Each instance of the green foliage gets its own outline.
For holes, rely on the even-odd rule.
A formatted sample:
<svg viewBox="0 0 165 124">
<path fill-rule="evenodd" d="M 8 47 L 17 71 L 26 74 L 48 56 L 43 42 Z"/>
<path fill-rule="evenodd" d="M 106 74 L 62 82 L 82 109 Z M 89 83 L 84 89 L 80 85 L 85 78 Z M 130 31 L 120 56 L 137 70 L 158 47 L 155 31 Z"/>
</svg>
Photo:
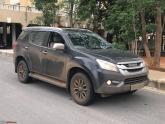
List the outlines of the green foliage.
<svg viewBox="0 0 165 124">
<path fill-rule="evenodd" d="M 123 41 L 130 41 L 134 39 L 135 38 L 134 36 L 133 23 L 132 25 L 133 21 L 133 17 L 135 14 L 135 12 L 131 4 L 128 0 L 117 0 L 113 5 L 109 7 L 108 14 L 108 16 L 106 20 L 106 28 L 117 37 L 118 41 L 122 42 Z"/>
<path fill-rule="evenodd" d="M 145 12 L 145 17 L 147 25 L 147 31 L 148 33 L 152 33 L 155 32 L 156 28 L 155 21 L 155 9 L 157 1 L 158 0 L 112 0 L 112 4 L 109 6 L 108 11 L 108 15 L 106 19 L 106 29 L 110 32 L 116 37 L 118 42 L 129 42 L 133 41 L 142 35 L 141 23 L 141 19 L 139 14 L 141 10 Z M 165 7 L 165 0 L 160 0 L 162 8 L 163 11 Z"/>
<path fill-rule="evenodd" d="M 73 10 L 74 8 L 73 13 L 73 15 L 77 13 L 77 6 L 79 5 L 79 1 L 81 0 L 64 0 L 61 5 L 61 7 L 65 9 L 65 11 L 69 16 L 70 14 L 70 13 L 71 8 L 72 10 L 71 5 L 73 5 Z"/>
<path fill-rule="evenodd" d="M 96 10 L 96 0 L 81 0 L 80 3 L 78 10 L 78 15 L 81 20 L 86 20 L 87 18 L 91 18 L 92 14 L 94 14 Z"/>
<path fill-rule="evenodd" d="M 44 20 L 43 16 L 39 16 L 35 18 L 36 19 L 31 22 L 33 24 L 44 25 L 43 22 L 44 22 L 43 18 Z"/>
<path fill-rule="evenodd" d="M 59 7 L 54 4 L 58 1 L 52 0 L 46 0 L 48 1 L 42 0 L 34 0 L 34 3 L 37 9 L 42 11 L 43 12 L 43 16 L 42 20 L 44 24 L 44 25 L 51 26 L 49 25 L 54 24 L 55 20 L 54 21 L 55 17 L 56 11 L 58 8 Z"/>
<path fill-rule="evenodd" d="M 105 23 L 105 18 L 107 14 L 107 9 L 109 2 L 109 0 L 80 0 L 80 1 L 77 11 L 79 19 L 82 20 L 88 21 L 88 22 L 93 24 L 93 31 L 97 32 L 101 27 L 101 23 L 103 26 Z"/>
<path fill-rule="evenodd" d="M 81 0 L 64 0 L 63 2 L 62 0 L 61 8 L 64 8 L 65 9 L 65 13 L 70 17 L 70 21 L 71 27 L 73 27 L 75 22 L 78 20 L 77 15 L 77 8 L 80 2 L 79 1 Z"/>
<path fill-rule="evenodd" d="M 124 50 L 126 50 L 126 45 L 122 42 L 117 43 L 119 42 L 113 42 L 112 44 L 112 48 L 122 50 L 126 51 Z"/>
</svg>

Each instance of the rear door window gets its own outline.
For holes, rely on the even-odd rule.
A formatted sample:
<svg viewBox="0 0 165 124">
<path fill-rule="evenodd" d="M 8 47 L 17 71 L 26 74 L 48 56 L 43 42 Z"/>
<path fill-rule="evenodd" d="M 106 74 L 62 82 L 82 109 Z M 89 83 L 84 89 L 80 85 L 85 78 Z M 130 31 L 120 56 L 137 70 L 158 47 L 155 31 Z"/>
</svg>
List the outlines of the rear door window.
<svg viewBox="0 0 165 124">
<path fill-rule="evenodd" d="M 30 42 L 36 45 L 43 46 L 44 42 L 47 41 L 48 41 L 49 35 L 51 33 L 44 31 L 32 31 L 30 35 Z"/>
</svg>

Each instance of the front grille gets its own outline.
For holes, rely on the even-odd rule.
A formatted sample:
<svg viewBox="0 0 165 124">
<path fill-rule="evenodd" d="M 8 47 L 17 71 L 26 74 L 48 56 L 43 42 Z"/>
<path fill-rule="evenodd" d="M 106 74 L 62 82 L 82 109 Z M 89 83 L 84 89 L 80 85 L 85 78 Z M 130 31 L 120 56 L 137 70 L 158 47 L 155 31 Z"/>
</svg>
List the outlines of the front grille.
<svg viewBox="0 0 165 124">
<path fill-rule="evenodd" d="M 146 72 L 145 65 L 142 60 L 139 60 L 139 61 L 121 62 L 117 63 L 117 67 L 118 67 L 121 74 L 126 76 L 127 75 L 134 75 L 142 73 L 145 73 Z"/>
<path fill-rule="evenodd" d="M 148 77 L 146 76 L 139 76 L 141 77 L 136 77 L 124 79 L 126 80 L 125 81 L 124 80 L 125 84 L 132 84 L 142 82 L 148 80 Z"/>
<path fill-rule="evenodd" d="M 139 62 L 137 63 L 126 64 L 122 64 L 125 66 L 129 68 L 130 67 L 135 67 L 140 66 L 141 62 Z"/>
<path fill-rule="evenodd" d="M 138 68 L 136 69 L 129 69 L 126 71 L 131 72 L 135 72 L 140 71 L 144 68 Z"/>
</svg>

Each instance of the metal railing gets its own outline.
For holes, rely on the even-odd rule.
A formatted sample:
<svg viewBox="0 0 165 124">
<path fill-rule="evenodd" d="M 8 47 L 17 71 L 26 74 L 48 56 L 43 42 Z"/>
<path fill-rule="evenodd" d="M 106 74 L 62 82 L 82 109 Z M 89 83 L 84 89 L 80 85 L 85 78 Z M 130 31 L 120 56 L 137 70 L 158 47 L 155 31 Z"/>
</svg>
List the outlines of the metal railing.
<svg viewBox="0 0 165 124">
<path fill-rule="evenodd" d="M 24 6 L 18 5 L 20 4 L 15 5 L 9 4 L 0 3 L 0 9 L 7 10 L 18 11 L 25 12 L 29 12 L 40 13 L 42 12 L 38 10 L 34 7 Z"/>
</svg>

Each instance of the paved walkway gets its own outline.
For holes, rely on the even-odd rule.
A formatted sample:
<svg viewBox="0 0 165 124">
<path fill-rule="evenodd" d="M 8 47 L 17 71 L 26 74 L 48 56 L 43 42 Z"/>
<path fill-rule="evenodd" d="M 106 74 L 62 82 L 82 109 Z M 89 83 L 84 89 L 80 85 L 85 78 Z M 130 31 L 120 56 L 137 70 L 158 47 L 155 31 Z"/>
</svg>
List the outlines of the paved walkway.
<svg viewBox="0 0 165 124">
<path fill-rule="evenodd" d="M 165 72 L 162 72 L 153 70 L 149 70 L 149 78 L 154 81 L 159 80 L 164 80 L 165 82 Z"/>
<path fill-rule="evenodd" d="M 0 54 L 9 56 L 13 56 L 13 49 L 0 49 Z"/>
<path fill-rule="evenodd" d="M 150 82 L 149 86 L 158 88 L 159 89 L 165 90 L 165 72 L 162 72 L 153 70 L 149 70 L 149 76 Z"/>
</svg>

